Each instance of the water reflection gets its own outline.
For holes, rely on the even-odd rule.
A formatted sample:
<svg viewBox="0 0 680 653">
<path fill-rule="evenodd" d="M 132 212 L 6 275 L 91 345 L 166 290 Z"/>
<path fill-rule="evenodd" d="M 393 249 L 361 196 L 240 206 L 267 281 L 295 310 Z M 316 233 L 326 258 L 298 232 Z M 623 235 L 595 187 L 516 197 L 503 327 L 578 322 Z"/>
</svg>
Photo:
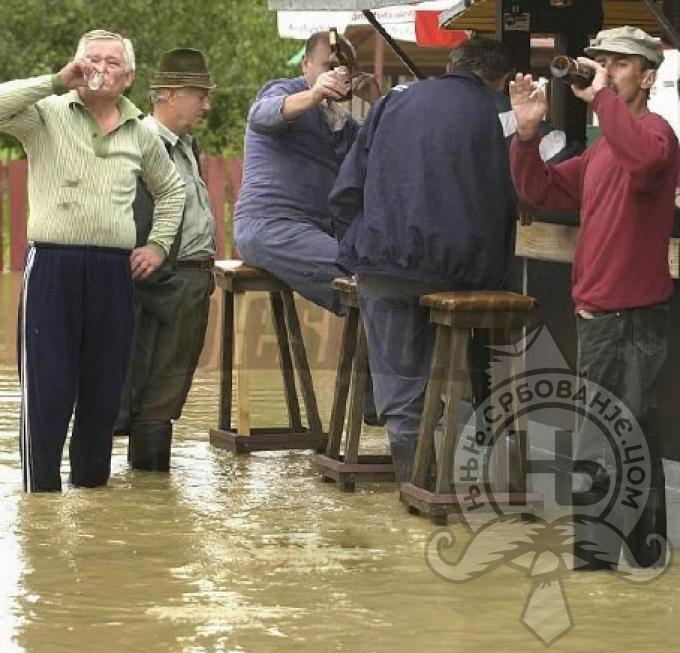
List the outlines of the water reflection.
<svg viewBox="0 0 680 653">
<path fill-rule="evenodd" d="M 306 452 L 259 453 L 240 458 L 208 446 L 207 430 L 216 423 L 218 376 L 215 350 L 207 347 L 184 417 L 177 426 L 170 476 L 130 471 L 126 462 L 126 440 L 116 438 L 110 487 L 96 490 L 67 490 L 61 495 L 22 495 L 17 440 L 19 399 L 14 360 L 14 320 L 18 275 L 0 275 L 0 506 L 0 652 L 5 653 L 176 652 L 187 653 L 297 651 L 426 651 L 435 653 L 461 649 L 470 652 L 544 650 L 518 621 L 532 580 L 505 567 L 467 585 L 451 585 L 432 576 L 423 560 L 424 544 L 432 529 L 427 521 L 405 515 L 392 486 L 368 486 L 346 495 L 315 479 Z M 675 568 L 650 587 L 633 587 L 608 574 L 572 575 L 566 584 L 576 628 L 551 648 L 556 651 L 678 651 L 678 573 Z M 285 408 L 266 369 L 255 376 L 261 387 L 256 417 L 279 418 Z M 315 364 L 322 412 L 327 422 L 333 374 L 320 344 Z M 334 324 L 310 312 L 305 319 L 327 343 L 334 337 Z M 381 451 L 385 445 L 381 430 L 374 430 L 368 440 L 370 450 Z M 467 539 L 462 526 L 451 526 L 458 538 L 453 558 Z"/>
</svg>

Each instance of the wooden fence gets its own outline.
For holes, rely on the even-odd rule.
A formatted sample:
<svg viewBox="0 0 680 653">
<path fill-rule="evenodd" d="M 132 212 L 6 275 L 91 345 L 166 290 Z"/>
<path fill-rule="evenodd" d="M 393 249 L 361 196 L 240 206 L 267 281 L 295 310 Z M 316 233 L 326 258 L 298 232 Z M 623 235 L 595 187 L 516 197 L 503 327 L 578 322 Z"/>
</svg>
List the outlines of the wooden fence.
<svg viewBox="0 0 680 653">
<path fill-rule="evenodd" d="M 0 272 L 4 270 L 19 271 L 23 269 L 24 254 L 27 242 L 26 235 L 26 227 L 28 215 L 27 196 L 27 177 L 28 167 L 25 159 L 0 162 Z M 225 234 L 230 234 L 229 222 L 241 183 L 242 163 L 240 159 L 228 159 L 218 156 L 202 156 L 202 168 L 216 222 L 216 245 L 218 258 L 224 258 L 225 252 Z M 9 237 L 9 259 L 4 261 L 4 253 L 7 248 L 4 241 L 5 235 Z M 226 247 L 231 248 L 230 241 Z"/>
</svg>

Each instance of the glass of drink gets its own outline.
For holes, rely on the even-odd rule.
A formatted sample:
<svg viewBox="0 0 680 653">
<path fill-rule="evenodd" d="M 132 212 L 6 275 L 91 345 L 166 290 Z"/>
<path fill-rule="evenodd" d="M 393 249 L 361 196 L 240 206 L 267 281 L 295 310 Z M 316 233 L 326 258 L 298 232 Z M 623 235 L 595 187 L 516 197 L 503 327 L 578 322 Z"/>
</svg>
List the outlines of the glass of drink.
<svg viewBox="0 0 680 653">
<path fill-rule="evenodd" d="M 90 61 L 91 67 L 90 73 L 86 76 L 88 88 L 91 90 L 96 91 L 102 86 L 105 74 L 104 63 L 97 63 Z"/>
</svg>

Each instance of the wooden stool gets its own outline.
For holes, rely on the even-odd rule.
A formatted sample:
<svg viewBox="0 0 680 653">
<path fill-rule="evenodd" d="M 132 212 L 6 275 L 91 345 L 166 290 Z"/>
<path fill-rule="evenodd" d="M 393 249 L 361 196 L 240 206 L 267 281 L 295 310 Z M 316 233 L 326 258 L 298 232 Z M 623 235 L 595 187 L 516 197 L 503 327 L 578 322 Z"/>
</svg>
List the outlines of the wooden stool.
<svg viewBox="0 0 680 653">
<path fill-rule="evenodd" d="M 430 308 L 430 321 L 436 324 L 436 337 L 422 415 L 411 483 L 401 483 L 400 498 L 407 506 L 410 513 L 428 515 L 434 523 L 445 524 L 448 514 L 459 511 L 467 493 L 453 493 L 451 484 L 457 435 L 460 402 L 468 382 L 467 350 L 471 329 L 489 329 L 491 344 L 512 343 L 519 341 L 528 315 L 536 303 L 534 298 L 514 293 L 513 292 L 444 292 L 425 295 L 420 299 L 420 304 Z M 543 504 L 539 495 L 527 494 L 525 485 L 527 457 L 526 430 L 516 417 L 517 455 L 513 492 L 501 491 L 493 495 L 496 503 L 521 512 L 529 512 Z M 504 437 L 493 449 L 496 456 L 494 469 L 496 486 L 509 489 L 507 469 L 507 441 Z M 435 469 L 434 488 L 431 481 L 431 466 L 435 456 L 434 433 L 438 422 L 443 385 L 446 380 L 446 388 L 443 437 Z M 522 367 L 522 356 L 516 356 L 511 359 L 511 378 L 516 378 Z"/>
<path fill-rule="evenodd" d="M 354 491 L 356 481 L 394 481 L 394 474 L 390 455 L 359 455 L 359 449 L 368 379 L 368 358 L 365 333 L 360 317 L 358 292 L 356 282 L 351 278 L 338 278 L 331 283 L 339 293 L 341 302 L 347 309 L 343 330 L 331 416 L 328 442 L 325 454 L 316 454 L 311 461 L 319 470 L 323 481 L 336 481 L 342 491 Z M 345 422 L 348 393 L 350 398 L 348 423 L 344 454 L 340 453 Z"/>
<path fill-rule="evenodd" d="M 219 428 L 210 430 L 210 444 L 238 453 L 256 451 L 290 449 L 314 449 L 320 452 L 325 447 L 326 437 L 322 429 L 311 375 L 292 290 L 288 286 L 265 271 L 240 264 L 236 261 L 217 261 L 214 270 L 216 285 L 223 290 L 223 331 L 220 388 Z M 245 361 L 247 332 L 245 298 L 248 291 L 264 291 L 269 293 L 273 321 L 289 419 L 289 428 L 281 427 L 252 428 L 250 415 L 248 369 Z M 235 366 L 237 377 L 237 423 L 235 431 L 231 427 L 232 409 L 232 373 Z M 297 373 L 306 412 L 308 427 L 303 427 L 293 371 Z"/>
</svg>

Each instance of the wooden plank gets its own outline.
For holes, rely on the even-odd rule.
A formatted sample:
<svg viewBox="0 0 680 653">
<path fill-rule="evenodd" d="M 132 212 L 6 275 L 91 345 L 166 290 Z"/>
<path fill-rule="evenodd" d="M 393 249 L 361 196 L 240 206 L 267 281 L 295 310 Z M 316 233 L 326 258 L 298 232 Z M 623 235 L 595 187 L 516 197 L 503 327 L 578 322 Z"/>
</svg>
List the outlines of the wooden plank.
<svg viewBox="0 0 680 653">
<path fill-rule="evenodd" d="M 352 370 L 352 364 L 356 348 L 357 330 L 359 315 L 359 311 L 355 309 L 349 309 L 344 321 L 340 351 L 337 368 L 329 431 L 329 436 L 327 448 L 327 456 L 335 459 L 339 458 L 346 413 L 347 400 L 349 392 Z"/>
<path fill-rule="evenodd" d="M 357 464 L 359 457 L 359 446 L 362 426 L 362 422 L 368 379 L 368 356 L 366 336 L 362 321 L 359 320 L 357 331 L 357 344 L 352 373 L 351 390 L 351 396 L 348 421 L 346 444 L 344 460 L 350 464 Z"/>
<path fill-rule="evenodd" d="M 567 263 L 571 263 L 579 230 L 577 226 L 554 224 L 545 222 L 535 221 L 532 225 L 518 226 L 517 231 L 515 252 L 516 256 L 536 260 Z M 680 279 L 680 238 L 671 238 L 669 244 L 668 260 L 671 277 L 675 279 Z"/>
<path fill-rule="evenodd" d="M 468 329 L 453 329 L 448 368 L 443 439 L 437 462 L 436 493 L 451 493 L 455 449 L 458 433 L 458 419 L 460 404 L 464 394 L 465 382 L 461 379 L 460 372 L 468 369 L 467 360 L 469 333 Z"/>
<path fill-rule="evenodd" d="M 4 252 L 4 204 L 6 189 L 5 183 L 7 171 L 6 165 L 0 163 L 0 274 L 4 269 L 4 262 L 3 258 Z"/>
<path fill-rule="evenodd" d="M 448 364 L 451 329 L 447 326 L 437 325 L 436 337 L 431 362 L 429 377 L 425 394 L 422 417 L 419 429 L 413 472 L 412 483 L 420 488 L 425 486 L 434 451 L 434 431 L 439 419 L 441 399 L 441 393 Z"/>
<path fill-rule="evenodd" d="M 226 431 L 231 430 L 232 402 L 233 369 L 234 329 L 234 295 L 230 292 L 223 291 L 222 331 L 221 350 L 220 393 L 219 420 L 219 428 Z"/>
<path fill-rule="evenodd" d="M 526 493 L 527 488 L 526 481 L 527 475 L 528 425 L 527 412 L 519 413 L 515 412 L 513 428 L 515 432 L 516 444 L 515 456 L 510 462 L 511 468 L 508 475 L 509 483 L 508 491 L 513 490 L 521 494 Z M 509 361 L 511 379 L 510 383 L 513 396 L 518 396 L 518 386 L 524 380 L 522 376 L 525 368 L 524 361 L 525 354 L 511 357 Z M 508 331 L 508 341 L 513 344 L 521 341 L 523 334 L 521 329 L 513 329 Z"/>
<path fill-rule="evenodd" d="M 249 378 L 247 360 L 247 309 L 245 293 L 234 293 L 234 305 L 236 325 L 234 340 L 234 360 L 237 377 L 237 408 L 238 412 L 237 431 L 239 435 L 246 436 L 250 435 L 251 429 L 251 419 L 249 403 Z"/>
<path fill-rule="evenodd" d="M 26 228 L 27 224 L 27 159 L 22 159 L 9 162 L 10 227 L 10 271 L 19 271 L 23 269 L 24 259 L 27 242 Z"/>
<path fill-rule="evenodd" d="M 292 292 L 281 292 L 284 308 L 284 312 L 289 334 L 293 358 L 297 372 L 306 412 L 309 429 L 315 433 L 322 433 L 322 427 L 314 390 L 313 383 L 294 299 Z"/>
<path fill-rule="evenodd" d="M 571 263 L 579 228 L 574 226 L 566 225 L 560 225 L 537 221 L 525 226 L 517 225 L 517 231 L 515 251 L 516 256 L 538 260 Z"/>
<path fill-rule="evenodd" d="M 225 214 L 224 209 L 226 198 L 227 173 L 224 159 L 220 156 L 210 156 L 202 155 L 202 169 L 204 172 L 205 181 L 213 214 L 215 221 L 215 236 L 216 254 L 217 258 L 224 258 L 224 234 Z"/>
<path fill-rule="evenodd" d="M 282 299 L 279 292 L 271 292 L 270 301 L 272 312 L 272 319 L 278 347 L 280 367 L 283 379 L 284 391 L 288 413 L 290 429 L 294 432 L 303 432 L 298 397 L 295 384 L 294 372 L 290 350 L 289 340 L 285 322 Z"/>
<path fill-rule="evenodd" d="M 670 273 L 672 278 L 676 279 L 680 278 L 680 238 L 671 238 L 670 240 L 668 257 Z"/>
</svg>

